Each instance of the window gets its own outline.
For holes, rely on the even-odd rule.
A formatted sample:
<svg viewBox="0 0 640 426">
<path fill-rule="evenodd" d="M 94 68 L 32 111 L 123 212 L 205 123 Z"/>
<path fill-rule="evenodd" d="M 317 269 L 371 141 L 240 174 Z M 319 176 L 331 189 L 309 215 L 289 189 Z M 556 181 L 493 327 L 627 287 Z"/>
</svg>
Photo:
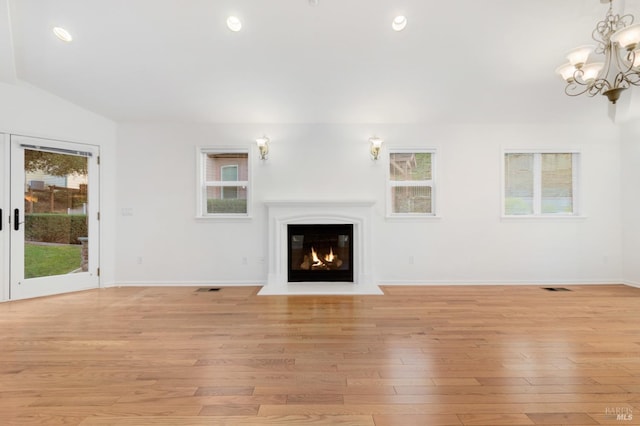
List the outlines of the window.
<svg viewBox="0 0 640 426">
<path fill-rule="evenodd" d="M 420 151 L 396 151 L 390 153 L 388 187 L 388 210 L 392 216 L 434 216 L 434 207 L 433 190 L 434 186 L 433 171 L 434 152 Z"/>
<path fill-rule="evenodd" d="M 577 215 L 576 200 L 578 153 L 539 153 L 515 152 L 513 153 L 505 153 L 504 174 L 505 185 L 504 200 L 504 214 L 508 216 L 517 216 L 521 215 L 534 216 L 557 215 Z"/>
<path fill-rule="evenodd" d="M 200 149 L 201 161 L 201 178 L 199 215 L 212 217 L 223 215 L 248 216 L 249 174 L 248 151 L 234 151 L 207 149 Z"/>
</svg>

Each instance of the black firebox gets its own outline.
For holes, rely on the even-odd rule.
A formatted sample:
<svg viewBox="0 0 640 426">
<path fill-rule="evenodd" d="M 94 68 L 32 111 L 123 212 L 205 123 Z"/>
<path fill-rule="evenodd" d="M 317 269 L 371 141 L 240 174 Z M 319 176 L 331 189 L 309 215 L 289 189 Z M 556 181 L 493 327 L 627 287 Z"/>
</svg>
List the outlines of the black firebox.
<svg viewBox="0 0 640 426">
<path fill-rule="evenodd" d="M 313 224 L 295 225 L 289 224 L 288 229 L 288 282 L 354 282 L 353 261 L 353 224 Z"/>
</svg>

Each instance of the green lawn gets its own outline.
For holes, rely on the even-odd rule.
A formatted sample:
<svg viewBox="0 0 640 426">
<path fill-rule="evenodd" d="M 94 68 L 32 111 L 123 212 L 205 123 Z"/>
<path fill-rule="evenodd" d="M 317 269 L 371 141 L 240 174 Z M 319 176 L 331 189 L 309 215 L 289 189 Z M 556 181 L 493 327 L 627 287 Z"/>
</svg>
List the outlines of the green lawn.
<svg viewBox="0 0 640 426">
<path fill-rule="evenodd" d="M 46 245 L 32 244 L 25 242 L 25 278 L 31 278 L 66 274 L 81 267 L 81 245 Z"/>
</svg>

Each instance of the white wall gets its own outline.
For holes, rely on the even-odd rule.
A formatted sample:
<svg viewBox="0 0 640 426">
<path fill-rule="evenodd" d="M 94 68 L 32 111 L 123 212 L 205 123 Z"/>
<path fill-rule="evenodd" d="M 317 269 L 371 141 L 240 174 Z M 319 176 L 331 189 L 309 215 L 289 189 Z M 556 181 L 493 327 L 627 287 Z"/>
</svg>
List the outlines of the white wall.
<svg viewBox="0 0 640 426">
<path fill-rule="evenodd" d="M 622 195 L 622 217 L 623 235 L 622 239 L 624 256 L 623 269 L 623 275 L 625 282 L 640 287 L 640 222 L 639 218 L 640 210 L 640 120 L 636 120 L 623 125 L 622 138 L 621 161 L 622 174 L 621 185 Z"/>
<path fill-rule="evenodd" d="M 116 128 L 115 123 L 48 93 L 27 85 L 13 85 L 0 82 L 0 133 L 14 134 L 91 144 L 100 146 L 102 163 L 101 170 L 101 207 L 102 211 L 100 252 L 101 256 L 101 269 L 104 273 L 101 279 L 102 285 L 110 285 L 114 280 L 115 214 L 115 162 Z M 3 184 L 9 181 L 6 172 L 3 177 Z M 6 276 L 4 269 L 0 277 Z"/>
<path fill-rule="evenodd" d="M 262 203 L 267 200 L 336 199 L 375 200 L 374 240 L 377 275 L 383 283 L 547 283 L 620 282 L 622 275 L 622 230 L 620 222 L 620 150 L 618 132 L 615 126 L 502 125 L 447 126 L 339 124 L 313 125 L 171 125 L 157 123 L 121 124 L 118 137 L 117 178 L 118 199 L 116 277 L 117 284 L 253 284 L 265 282 L 267 265 L 265 212 Z M 584 218 L 527 220 L 501 219 L 500 208 L 502 150 L 511 148 L 578 149 L 582 152 L 581 183 Z M 223 222 L 195 220 L 196 173 L 195 169 L 196 147 L 217 145 L 252 147 L 254 217 L 248 221 Z M 436 148 L 438 161 L 438 218 L 418 222 L 385 219 L 385 162 L 369 160 L 367 139 L 374 134 L 386 139 L 384 147 Z M 272 139 L 269 161 L 259 162 L 253 141 L 264 133 Z"/>
</svg>

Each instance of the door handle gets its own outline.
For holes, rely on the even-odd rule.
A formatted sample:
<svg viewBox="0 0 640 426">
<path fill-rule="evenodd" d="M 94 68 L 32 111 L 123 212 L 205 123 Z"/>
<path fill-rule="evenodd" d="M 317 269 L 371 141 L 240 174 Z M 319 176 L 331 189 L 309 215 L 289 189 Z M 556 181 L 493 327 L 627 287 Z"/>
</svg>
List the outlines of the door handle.
<svg viewBox="0 0 640 426">
<path fill-rule="evenodd" d="M 0 231 L 2 231 L 3 227 L 3 211 L 4 210 L 0 209 Z"/>
<path fill-rule="evenodd" d="M 17 209 L 14 209 L 14 230 L 18 231 L 20 226 L 19 217 L 19 209 L 15 208 Z"/>
</svg>

